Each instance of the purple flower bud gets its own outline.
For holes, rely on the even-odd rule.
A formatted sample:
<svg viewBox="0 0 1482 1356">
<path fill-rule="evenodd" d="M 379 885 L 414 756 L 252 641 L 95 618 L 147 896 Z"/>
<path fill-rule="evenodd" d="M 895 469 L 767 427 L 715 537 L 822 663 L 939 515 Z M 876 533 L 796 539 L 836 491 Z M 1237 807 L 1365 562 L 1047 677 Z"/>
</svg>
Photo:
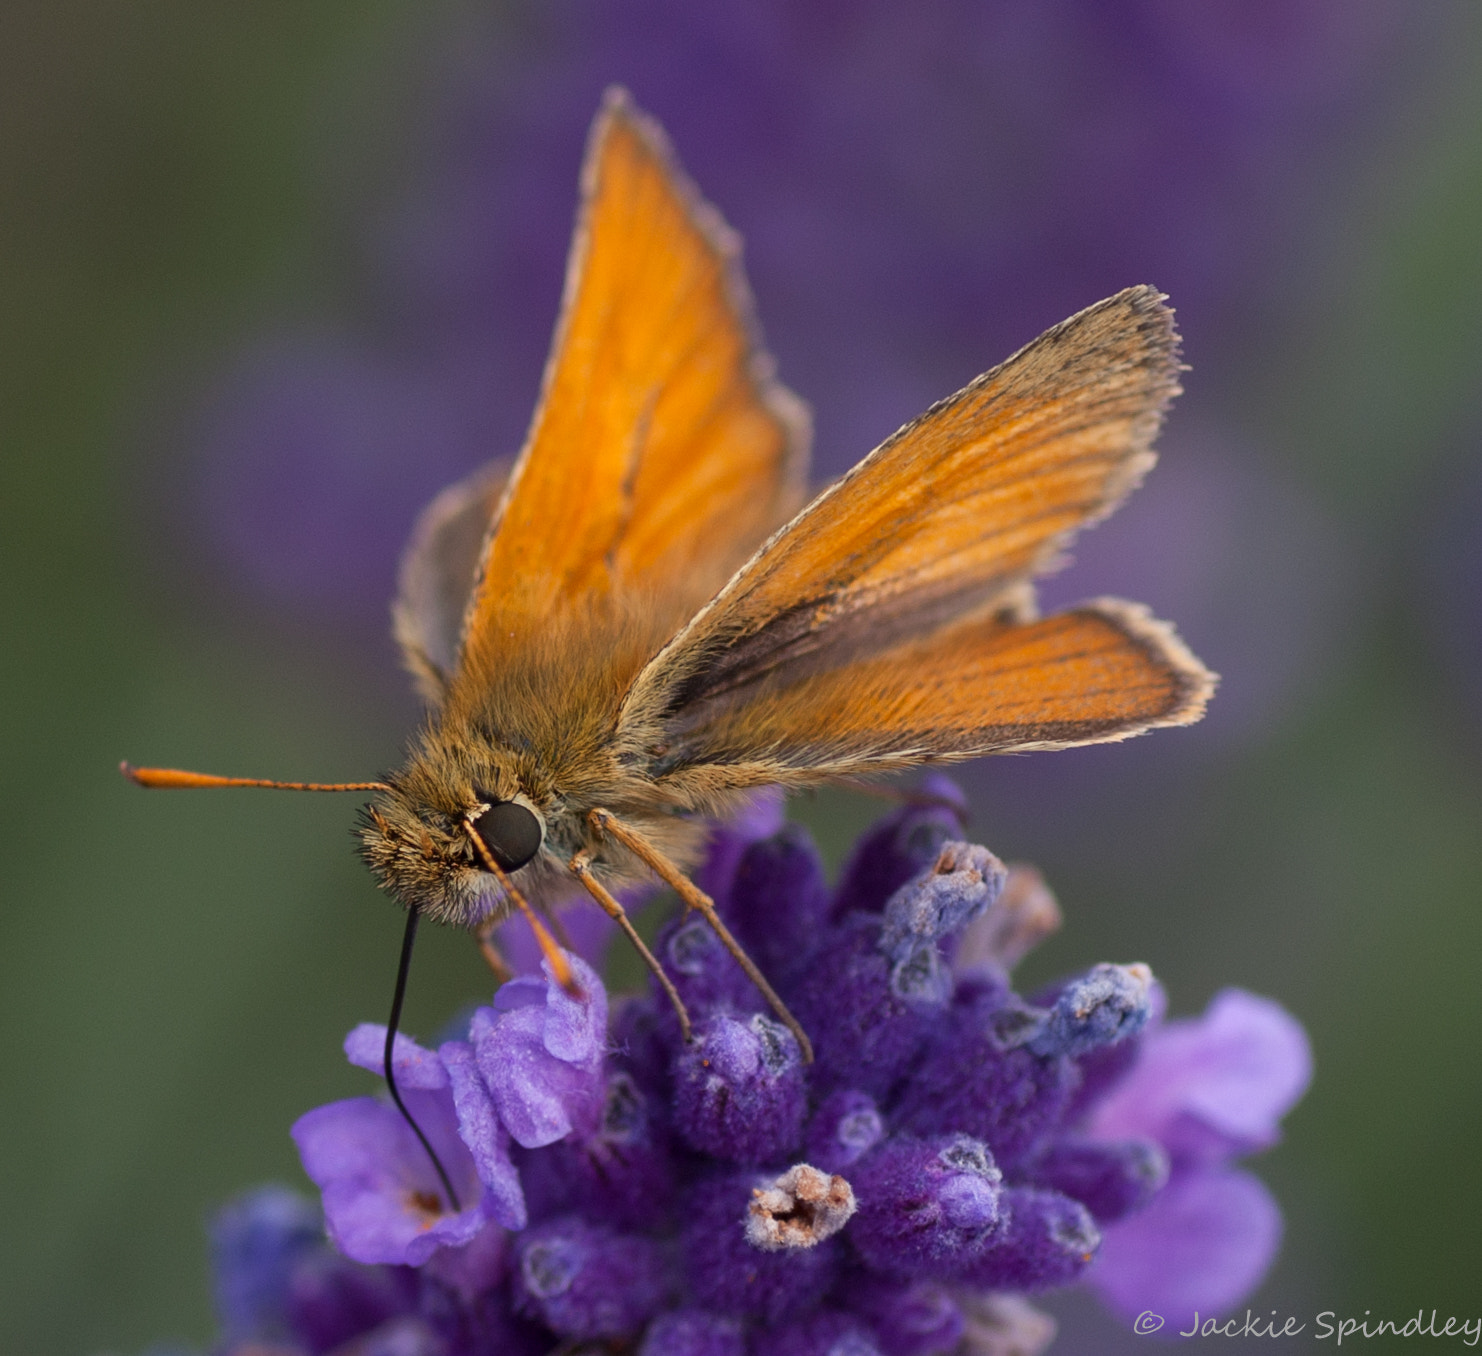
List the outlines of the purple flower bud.
<svg viewBox="0 0 1482 1356">
<path fill-rule="evenodd" d="M 832 1286 L 841 1262 L 841 1237 L 830 1238 L 813 1247 L 764 1252 L 747 1240 L 747 1224 L 755 1190 L 772 1184 L 751 1172 L 708 1177 L 694 1184 L 688 1194 L 680 1254 L 687 1286 L 696 1303 L 725 1315 L 750 1316 L 767 1323 L 804 1315 L 820 1305 Z"/>
<path fill-rule="evenodd" d="M 225 1338 L 230 1341 L 250 1338 L 269 1339 L 287 1336 L 289 1282 L 294 1270 L 306 1257 L 324 1250 L 322 1217 L 317 1205 L 285 1187 L 267 1186 L 241 1196 L 217 1213 L 209 1227 L 217 1313 Z"/>
<path fill-rule="evenodd" d="M 962 1310 L 947 1288 L 933 1281 L 917 1281 L 902 1285 L 890 1285 L 870 1276 L 850 1291 L 852 1307 L 869 1322 L 883 1356 L 935 1356 L 956 1351 L 965 1328 Z"/>
<path fill-rule="evenodd" d="M 1013 1042 L 1022 1038 L 1021 1020 L 1027 1012 L 1033 1030 L 1039 1029 L 1040 1016 L 1015 1004 L 1004 1004 L 1000 991 L 978 987 L 952 1006 L 947 1020 L 933 1030 L 931 1041 L 901 1090 L 891 1124 L 916 1135 L 928 1135 L 962 1131 L 986 1142 L 1003 1170 L 1012 1171 L 1035 1154 L 1059 1124 L 1079 1076 L 1073 1062 L 1065 1057 L 1043 1057 Z"/>
<path fill-rule="evenodd" d="M 882 1352 L 866 1324 L 853 1315 L 829 1309 L 801 1322 L 773 1328 L 758 1336 L 758 1349 L 770 1356 L 882 1356 Z"/>
<path fill-rule="evenodd" d="M 358 1265 L 327 1250 L 296 1267 L 290 1282 L 288 1308 L 292 1332 L 312 1352 L 327 1352 L 375 1329 L 397 1315 L 412 1311 L 417 1293 L 416 1275 L 405 1268 Z"/>
<path fill-rule="evenodd" d="M 900 961 L 921 948 L 960 930 L 994 903 L 1003 887 L 1008 872 L 999 859 L 985 848 L 951 840 L 943 844 L 930 869 L 900 887 L 886 902 L 879 946 L 892 960 Z"/>
<path fill-rule="evenodd" d="M 1100 1225 L 1111 1223 L 1143 1207 L 1166 1184 L 1169 1174 L 1169 1158 L 1159 1144 L 1145 1138 L 1103 1143 L 1079 1139 L 1065 1139 L 1054 1144 L 1028 1174 L 1035 1185 L 1050 1188 L 1081 1201 Z"/>
<path fill-rule="evenodd" d="M 1036 1054 L 1082 1056 L 1099 1047 L 1115 1044 L 1140 1031 L 1150 1017 L 1153 977 L 1147 966 L 1140 964 L 1125 966 L 1101 964 L 1066 985 L 1060 992 L 1042 1029 L 1027 1043 Z"/>
<path fill-rule="evenodd" d="M 860 1206 L 849 1233 L 857 1251 L 870 1267 L 897 1276 L 943 1277 L 958 1273 L 967 1257 L 984 1249 L 1000 1233 L 1001 1174 L 985 1144 L 964 1134 L 924 1139 L 899 1138 L 888 1140 L 852 1168 L 852 1181 Z"/>
<path fill-rule="evenodd" d="M 695 1041 L 680 1051 L 675 1061 L 675 1123 L 681 1136 L 695 1149 L 734 1163 L 760 1164 L 785 1157 L 799 1146 L 807 1103 L 801 1054 L 794 1036 L 776 1020 L 758 1013 L 744 1020 L 724 1015 L 713 1016 L 697 1028 Z"/>
<path fill-rule="evenodd" d="M 1223 1166 L 1230 1155 L 1267 1143 L 1307 1077 L 1306 1038 L 1276 1006 L 1232 991 L 1197 1022 L 1159 1025 L 1163 996 L 1144 966 L 1100 966 L 1028 1004 L 1013 991 L 1007 966 L 1046 925 L 1044 908 L 1005 918 L 1004 870 L 988 852 L 952 841 L 940 805 L 903 809 L 856 854 L 850 888 L 859 900 L 878 885 L 863 869 L 910 870 L 840 922 L 826 924 L 821 869 L 805 835 L 790 831 L 742 844 L 713 870 L 735 884 L 717 903 L 775 970 L 818 1052 L 812 1069 L 701 919 L 678 919 L 658 946 L 697 1017 L 695 1042 L 681 1045 L 672 1011 L 654 995 L 622 1004 L 609 1037 L 601 981 L 578 960 L 579 999 L 532 975 L 509 983 L 435 1054 L 402 1035 L 393 1049 L 399 1086 L 454 1180 L 462 1209 L 452 1212 L 426 1153 L 395 1110 L 369 1098 L 317 1109 L 294 1127 L 307 1170 L 322 1186 L 328 1230 L 346 1257 L 324 1248 L 304 1210 L 267 1197 L 217 1224 L 218 1273 L 232 1353 L 265 1340 L 291 1356 L 354 1349 L 358 1356 L 528 1356 L 611 1347 L 654 1356 L 1038 1356 L 1055 1329 L 1020 1296 L 1087 1276 L 1115 1308 L 1175 1312 L 1226 1308 L 1257 1282 L 1277 1243 L 1280 1215 L 1259 1182 Z M 362 1025 L 345 1042 L 351 1060 L 380 1072 L 386 1029 Z M 907 861 L 928 840 L 928 861 Z"/>
<path fill-rule="evenodd" d="M 940 1006 L 903 999 L 892 985 L 892 966 L 878 949 L 879 919 L 857 914 L 829 930 L 805 972 L 796 979 L 791 995 L 793 1011 L 814 1043 L 816 1061 L 811 1073 L 814 1087 L 825 1090 L 851 1086 L 883 1099 L 918 1053 Z"/>
<path fill-rule="evenodd" d="M 674 1165 L 666 1141 L 660 1110 L 626 1072 L 614 1071 L 608 1074 L 600 1123 L 594 1134 L 570 1137 L 539 1152 L 526 1155 L 522 1175 L 535 1219 L 578 1209 L 591 1220 L 623 1229 L 648 1229 L 668 1220 L 674 1212 Z"/>
<path fill-rule="evenodd" d="M 809 1122 L 805 1138 L 807 1160 L 826 1172 L 843 1172 L 884 1138 L 885 1126 L 874 1100 L 867 1094 L 853 1090 L 841 1090 L 825 1099 Z"/>
<path fill-rule="evenodd" d="M 681 1309 L 662 1314 L 650 1324 L 637 1356 L 745 1356 L 746 1346 L 742 1326 L 738 1320 L 722 1317 L 697 1309 Z"/>
<path fill-rule="evenodd" d="M 960 1274 L 969 1284 L 984 1289 L 1031 1293 L 1066 1284 L 1081 1274 L 1090 1265 L 1102 1238 L 1089 1212 L 1083 1204 L 1055 1191 L 1023 1187 L 1006 1188 L 1002 1194 L 1005 1226 L 997 1240 L 966 1263 Z"/>
<path fill-rule="evenodd" d="M 764 788 L 752 794 L 746 809 L 713 829 L 705 859 L 696 872 L 694 879 L 699 888 L 712 897 L 729 920 L 728 904 L 739 862 L 751 844 L 776 834 L 785 827 L 784 805 L 785 793 L 779 788 Z"/>
<path fill-rule="evenodd" d="M 922 789 L 936 800 L 904 805 L 872 826 L 859 841 L 843 869 L 833 902 L 833 917 L 838 920 L 854 910 L 878 912 L 894 892 L 934 863 L 944 843 L 960 835 L 965 819 L 965 803 L 955 785 L 942 776 L 927 777 Z"/>
<path fill-rule="evenodd" d="M 574 999 L 551 979 L 520 978 L 506 984 L 496 993 L 494 1008 L 477 1008 L 470 1023 L 469 1035 L 478 1066 L 500 1119 L 516 1142 L 528 1148 L 548 1144 L 565 1137 L 578 1125 L 594 1129 L 600 1110 L 603 1087 L 601 1063 L 606 1041 L 607 1006 L 605 989 L 594 971 L 577 956 L 568 957 L 584 996 Z"/>
<path fill-rule="evenodd" d="M 561 1337 L 584 1339 L 629 1337 L 635 1335 L 663 1304 L 669 1287 L 662 1252 L 650 1238 L 623 1234 L 570 1216 L 524 1231 L 517 1239 L 512 1288 L 516 1310 L 539 1320 Z"/>
<path fill-rule="evenodd" d="M 790 824 L 775 835 L 749 845 L 737 866 L 727 915 L 739 939 L 774 984 L 785 988 L 809 959 L 828 923 L 830 898 L 822 861 L 806 829 Z"/>
<path fill-rule="evenodd" d="M 655 951 L 694 1020 L 714 1011 L 751 1012 L 763 1008 L 766 1002 L 702 915 L 691 912 L 673 919 L 662 928 L 656 940 Z M 655 1000 L 662 998 L 661 1012 L 671 1048 L 679 1044 L 679 1027 L 666 996 L 662 996 L 655 981 L 650 983 Z"/>
</svg>

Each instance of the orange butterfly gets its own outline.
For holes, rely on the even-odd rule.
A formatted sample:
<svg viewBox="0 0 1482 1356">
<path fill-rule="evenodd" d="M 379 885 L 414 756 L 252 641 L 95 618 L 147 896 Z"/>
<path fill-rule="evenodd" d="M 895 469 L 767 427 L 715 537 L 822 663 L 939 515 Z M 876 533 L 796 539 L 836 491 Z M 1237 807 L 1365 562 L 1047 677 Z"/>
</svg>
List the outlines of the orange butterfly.
<svg viewBox="0 0 1482 1356">
<path fill-rule="evenodd" d="M 688 1023 L 677 995 L 626 919 L 612 891 L 652 872 L 701 909 L 808 1051 L 807 1038 L 688 877 L 712 819 L 734 812 L 757 787 L 797 787 L 997 752 L 1103 742 L 1199 718 L 1215 680 L 1167 626 L 1136 605 L 1106 598 L 1039 619 L 1031 580 L 1050 566 L 1075 531 L 1107 515 L 1153 465 L 1151 444 L 1177 385 L 1178 347 L 1171 313 L 1154 288 L 1132 287 L 1072 317 L 904 428 L 806 504 L 808 421 L 800 402 L 776 382 L 755 330 L 735 237 L 677 168 L 662 131 L 618 91 L 609 93 L 591 136 L 560 321 L 529 440 L 512 466 L 498 462 L 442 494 L 422 515 L 402 569 L 394 632 L 431 710 L 404 766 L 384 781 L 300 789 L 374 789 L 361 832 L 362 853 L 380 882 L 409 908 L 408 942 L 420 915 L 476 929 L 482 942 L 516 907 L 528 914 L 561 977 L 570 972 L 525 898 L 549 903 L 574 876 L 627 931 Z M 146 786 L 289 785 L 126 767 Z"/>
</svg>

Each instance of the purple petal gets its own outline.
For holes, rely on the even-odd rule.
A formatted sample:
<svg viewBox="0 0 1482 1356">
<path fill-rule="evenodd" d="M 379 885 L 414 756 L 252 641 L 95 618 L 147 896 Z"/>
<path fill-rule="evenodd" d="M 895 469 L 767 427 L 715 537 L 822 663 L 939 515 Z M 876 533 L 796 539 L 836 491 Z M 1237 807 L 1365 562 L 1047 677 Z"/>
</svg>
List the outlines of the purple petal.
<svg viewBox="0 0 1482 1356">
<path fill-rule="evenodd" d="M 438 1050 L 451 1082 L 460 1138 L 470 1151 L 480 1180 L 486 1189 L 485 1212 L 504 1228 L 515 1230 L 524 1228 L 527 1222 L 527 1212 L 520 1178 L 509 1157 L 509 1135 L 499 1121 L 495 1109 L 477 1069 L 471 1047 L 462 1042 L 448 1042 Z"/>
<path fill-rule="evenodd" d="M 447 1075 L 436 1054 L 420 1045 L 404 1033 L 398 1032 L 393 1047 L 393 1068 L 399 1088 L 438 1089 L 448 1086 Z M 348 1034 L 343 1047 L 346 1057 L 352 1064 L 378 1074 L 384 1073 L 384 1049 L 387 1027 L 381 1024 L 361 1023 Z"/>
<path fill-rule="evenodd" d="M 501 1121 L 516 1141 L 526 1148 L 538 1148 L 563 1138 L 579 1125 L 594 1130 L 603 1092 L 601 1061 L 606 1041 L 607 996 L 599 978 L 580 958 L 571 957 L 574 972 L 584 991 L 582 999 L 572 999 L 555 982 L 521 978 L 504 985 L 496 996 L 496 1006 L 504 1010 L 481 1008 L 474 1012 L 469 1033 L 477 1064 Z M 541 986 L 541 1001 L 535 1001 L 536 985 Z"/>
<path fill-rule="evenodd" d="M 480 1203 L 481 1191 L 471 1157 L 454 1132 L 451 1099 L 423 1092 L 408 1092 L 407 1105 L 435 1147 L 466 1205 L 457 1213 L 446 1211 L 442 1187 L 423 1147 L 396 1109 L 371 1098 L 358 1098 L 318 1107 L 298 1119 L 291 1131 L 307 1174 L 321 1188 L 328 1233 L 341 1252 L 357 1262 L 420 1265 L 439 1247 L 465 1244 L 486 1224 Z"/>
<path fill-rule="evenodd" d="M 1281 1211 L 1262 1182 L 1240 1170 L 1200 1168 L 1177 1177 L 1141 1212 L 1104 1230 L 1102 1248 L 1087 1280 L 1110 1306 L 1129 1317 L 1147 1309 L 1166 1314 L 1219 1313 L 1241 1302 L 1259 1283 L 1277 1251 L 1282 1231 Z"/>
<path fill-rule="evenodd" d="M 1093 1112 L 1089 1128 L 1096 1138 L 1117 1139 L 1145 1136 L 1161 1141 L 1175 1156 L 1206 1161 L 1267 1147 L 1278 1139 L 1278 1121 L 1303 1093 L 1311 1077 L 1311 1052 L 1303 1027 L 1275 1002 L 1237 989 L 1227 989 L 1217 995 L 1202 1018 L 1169 1023 L 1147 1034 L 1137 1064 Z"/>
<path fill-rule="evenodd" d="M 527 1007 L 542 1007 L 546 1004 L 547 981 L 534 975 L 522 975 L 500 986 L 493 997 L 492 1006 L 498 1012 L 510 1012 Z"/>
<path fill-rule="evenodd" d="M 568 955 L 577 983 L 582 991 L 581 998 L 574 998 L 552 979 L 548 965 L 543 964 L 548 980 L 546 1000 L 547 1016 L 543 1037 L 545 1047 L 555 1058 L 574 1064 L 592 1065 L 600 1061 L 606 1045 L 608 1008 L 605 988 L 595 971 L 579 957 Z"/>
</svg>

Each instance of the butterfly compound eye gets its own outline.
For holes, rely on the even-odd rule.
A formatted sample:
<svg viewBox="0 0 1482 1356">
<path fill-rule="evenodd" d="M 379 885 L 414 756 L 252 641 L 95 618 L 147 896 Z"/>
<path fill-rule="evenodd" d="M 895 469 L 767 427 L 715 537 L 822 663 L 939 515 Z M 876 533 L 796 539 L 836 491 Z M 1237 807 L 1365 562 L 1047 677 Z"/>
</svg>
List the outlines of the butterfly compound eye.
<svg viewBox="0 0 1482 1356">
<path fill-rule="evenodd" d="M 513 871 L 527 864 L 540 850 L 543 839 L 543 826 L 538 816 L 528 807 L 516 801 L 505 801 L 494 804 L 473 822 L 473 828 L 495 861 L 504 871 Z"/>
</svg>

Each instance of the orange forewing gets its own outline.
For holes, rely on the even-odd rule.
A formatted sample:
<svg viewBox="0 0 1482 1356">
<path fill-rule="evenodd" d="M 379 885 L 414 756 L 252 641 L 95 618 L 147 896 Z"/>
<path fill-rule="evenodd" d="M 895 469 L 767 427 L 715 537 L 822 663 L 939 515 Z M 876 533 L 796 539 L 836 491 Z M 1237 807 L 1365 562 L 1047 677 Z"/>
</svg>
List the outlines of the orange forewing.
<svg viewBox="0 0 1482 1356">
<path fill-rule="evenodd" d="M 632 711 L 645 717 L 709 693 L 746 686 L 781 668 L 828 668 L 851 661 L 861 650 L 930 631 L 999 597 L 1007 604 L 1078 529 L 1106 515 L 1137 482 L 1155 459 L 1149 449 L 1167 403 L 1177 391 L 1177 338 L 1171 314 L 1154 288 L 1128 289 L 1055 327 L 1019 353 L 908 425 L 822 494 L 755 557 L 642 675 L 632 696 Z"/>
<path fill-rule="evenodd" d="M 713 592 L 800 503 L 806 475 L 807 420 L 799 401 L 771 380 L 771 365 L 755 339 L 749 299 L 737 263 L 737 239 L 677 171 L 660 129 L 614 91 L 596 122 L 583 175 L 583 205 L 569 264 L 563 310 L 533 427 L 493 526 L 464 624 L 464 649 L 489 636 L 503 649 L 560 612 L 585 608 L 611 592 L 627 591 L 692 609 Z"/>
<path fill-rule="evenodd" d="M 732 784 L 811 781 L 830 776 L 867 774 L 944 758 L 963 758 L 1012 749 L 1055 748 L 1122 738 L 1156 726 L 1182 724 L 1198 719 L 1214 681 L 1165 624 L 1152 619 L 1143 607 L 1115 600 L 1101 600 L 1038 621 L 1005 622 L 988 615 L 962 621 L 932 635 L 790 683 L 777 676 L 744 697 L 697 702 L 671 721 L 660 773 L 681 783 L 696 770 L 709 779 L 721 770 Z"/>
</svg>

